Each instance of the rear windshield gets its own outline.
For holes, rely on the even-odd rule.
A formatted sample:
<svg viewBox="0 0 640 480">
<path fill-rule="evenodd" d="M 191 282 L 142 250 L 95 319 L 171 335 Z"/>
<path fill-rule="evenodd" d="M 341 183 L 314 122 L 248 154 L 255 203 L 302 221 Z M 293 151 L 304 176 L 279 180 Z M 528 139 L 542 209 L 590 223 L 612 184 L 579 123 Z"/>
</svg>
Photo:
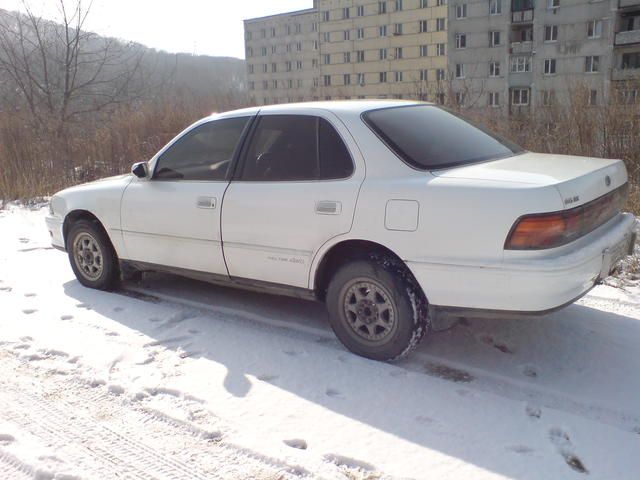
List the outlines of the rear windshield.
<svg viewBox="0 0 640 480">
<path fill-rule="evenodd" d="M 368 111 L 363 116 L 364 121 L 395 153 L 412 166 L 425 170 L 434 170 L 512 156 L 524 152 L 521 147 L 463 119 L 457 115 L 438 106 L 426 105 L 412 105 Z"/>
</svg>

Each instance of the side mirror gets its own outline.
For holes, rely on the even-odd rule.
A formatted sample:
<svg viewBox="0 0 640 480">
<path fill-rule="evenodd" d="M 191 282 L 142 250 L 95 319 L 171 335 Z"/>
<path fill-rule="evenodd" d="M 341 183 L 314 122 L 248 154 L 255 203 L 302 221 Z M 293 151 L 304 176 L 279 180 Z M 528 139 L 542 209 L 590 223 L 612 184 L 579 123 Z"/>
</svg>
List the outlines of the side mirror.
<svg viewBox="0 0 640 480">
<path fill-rule="evenodd" d="M 141 178 L 147 178 L 149 174 L 148 166 L 147 162 L 138 162 L 133 165 L 131 171 L 136 177 Z"/>
</svg>

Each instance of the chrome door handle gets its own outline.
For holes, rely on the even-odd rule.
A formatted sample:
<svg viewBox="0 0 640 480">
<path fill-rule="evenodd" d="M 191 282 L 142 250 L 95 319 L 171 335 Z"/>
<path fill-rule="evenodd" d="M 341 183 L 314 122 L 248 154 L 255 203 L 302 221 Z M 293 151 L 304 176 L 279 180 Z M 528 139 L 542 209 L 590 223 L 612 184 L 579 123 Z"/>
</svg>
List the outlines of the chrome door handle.
<svg viewBox="0 0 640 480">
<path fill-rule="evenodd" d="M 217 204 L 216 199 L 215 197 L 210 197 L 202 196 L 197 198 L 197 207 L 200 208 L 211 209 L 215 209 Z"/>
</svg>

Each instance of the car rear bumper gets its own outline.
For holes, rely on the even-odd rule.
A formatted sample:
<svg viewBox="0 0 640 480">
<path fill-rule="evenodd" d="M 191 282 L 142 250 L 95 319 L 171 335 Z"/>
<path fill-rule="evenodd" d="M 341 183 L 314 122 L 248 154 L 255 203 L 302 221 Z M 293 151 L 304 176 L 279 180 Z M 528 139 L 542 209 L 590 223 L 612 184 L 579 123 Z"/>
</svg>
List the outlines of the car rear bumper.
<svg viewBox="0 0 640 480">
<path fill-rule="evenodd" d="M 431 305 L 442 310 L 453 310 L 457 309 L 521 313 L 545 313 L 571 303 L 586 293 L 599 281 L 608 275 L 619 261 L 633 250 L 635 217 L 629 214 L 620 214 L 603 226 L 571 245 L 560 253 L 551 250 L 548 256 L 540 255 L 529 258 L 512 258 L 496 265 L 459 265 L 415 262 L 406 262 L 425 292 Z"/>
<path fill-rule="evenodd" d="M 45 217 L 45 222 L 50 235 L 51 239 L 52 246 L 58 249 L 65 251 L 65 245 L 63 229 L 63 221 L 58 217 L 49 215 Z"/>
</svg>

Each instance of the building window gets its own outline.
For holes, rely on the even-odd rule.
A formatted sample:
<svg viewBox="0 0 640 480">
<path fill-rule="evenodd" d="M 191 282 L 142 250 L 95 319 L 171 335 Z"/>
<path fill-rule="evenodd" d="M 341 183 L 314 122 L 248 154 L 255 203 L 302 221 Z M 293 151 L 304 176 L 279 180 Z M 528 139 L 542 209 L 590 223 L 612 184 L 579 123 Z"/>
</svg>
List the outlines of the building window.
<svg viewBox="0 0 640 480">
<path fill-rule="evenodd" d="M 297 23 L 296 25 L 295 23 L 295 32 L 296 34 L 300 34 L 301 32 L 301 24 Z"/>
<path fill-rule="evenodd" d="M 446 50 L 445 43 L 440 43 L 436 44 L 436 55 L 439 56 L 445 56 L 446 54 Z"/>
<path fill-rule="evenodd" d="M 314 87 L 318 87 L 319 85 L 319 81 L 317 77 L 313 78 L 313 85 Z"/>
<path fill-rule="evenodd" d="M 460 5 L 456 5 L 455 9 L 456 15 L 456 19 L 463 19 L 467 17 L 467 4 L 458 4 Z"/>
<path fill-rule="evenodd" d="M 342 13 L 342 18 L 345 19 L 349 19 L 350 17 L 350 8 L 348 7 L 344 7 Z"/>
<path fill-rule="evenodd" d="M 272 45 L 271 48 L 271 52 L 272 54 L 276 54 L 277 52 L 277 47 L 276 45 Z"/>
<path fill-rule="evenodd" d="M 382 37 L 386 37 L 387 35 L 387 27 L 386 25 L 383 25 L 379 26 L 379 36 Z"/>
<path fill-rule="evenodd" d="M 530 72 L 531 70 L 530 56 L 512 56 L 511 58 L 510 73 L 517 73 Z"/>
<path fill-rule="evenodd" d="M 420 71 L 420 81 L 427 82 L 428 80 L 428 70 L 424 69 L 423 69 L 421 70 Z"/>
<path fill-rule="evenodd" d="M 261 55 L 263 56 L 267 56 L 267 49 L 266 47 L 262 47 L 261 50 Z"/>
<path fill-rule="evenodd" d="M 357 16 L 360 17 L 364 16 L 364 6 L 360 5 L 361 6 L 357 6 Z"/>
<path fill-rule="evenodd" d="M 556 73 L 556 59 L 544 59 L 544 74 L 547 75 L 555 75 Z"/>
<path fill-rule="evenodd" d="M 379 75 L 379 82 L 382 83 L 386 83 L 387 81 L 387 72 L 380 72 Z"/>
<path fill-rule="evenodd" d="M 248 70 L 249 74 L 254 74 L 254 65 L 250 64 L 252 65 L 248 65 Z"/>
<path fill-rule="evenodd" d="M 436 31 L 444 31 L 446 27 L 446 19 L 444 18 L 437 18 L 436 21 Z"/>
<path fill-rule="evenodd" d="M 262 39 L 266 38 L 266 31 L 265 29 L 261 29 L 260 32 L 261 35 L 260 35 Z"/>
<path fill-rule="evenodd" d="M 303 61 L 299 60 L 297 61 L 296 62 L 296 69 L 298 70 L 302 70 L 303 68 Z"/>
<path fill-rule="evenodd" d="M 426 33 L 428 30 L 428 21 L 426 20 L 420 20 L 419 23 L 419 33 Z"/>
<path fill-rule="evenodd" d="M 290 25 L 286 25 L 285 28 L 286 35 L 290 35 L 291 33 L 291 27 Z"/>
<path fill-rule="evenodd" d="M 298 79 L 297 82 L 297 88 L 302 88 L 303 86 L 303 81 L 302 79 Z"/>
<path fill-rule="evenodd" d="M 292 62 L 290 61 L 286 61 L 285 64 L 285 68 L 287 72 L 291 72 L 292 68 Z"/>
<path fill-rule="evenodd" d="M 251 90 L 255 90 L 255 83 L 254 81 L 250 81 L 249 84 L 249 89 Z"/>
<path fill-rule="evenodd" d="M 268 69 L 268 68 L 267 64 L 263 64 L 262 67 L 262 73 L 267 73 Z"/>
<path fill-rule="evenodd" d="M 276 36 L 276 31 L 275 27 L 272 27 L 270 30 L 270 35 L 272 38 Z"/>
<path fill-rule="evenodd" d="M 428 46 L 426 45 L 420 45 L 420 56 L 423 57 L 427 57 L 428 55 Z"/>
<path fill-rule="evenodd" d="M 555 102 L 555 92 L 552 90 L 546 90 L 541 92 L 542 94 L 542 105 L 545 106 L 550 106 L 554 104 Z"/>
<path fill-rule="evenodd" d="M 311 28 L 312 32 L 317 32 L 318 30 L 318 24 L 317 22 L 313 22 L 311 25 Z"/>
<path fill-rule="evenodd" d="M 500 96 L 499 92 L 489 92 L 488 101 L 488 105 L 492 107 L 498 107 L 500 104 L 499 98 Z"/>
<path fill-rule="evenodd" d="M 324 75 L 323 81 L 324 79 L 324 85 L 326 86 L 330 86 L 331 84 L 331 76 L 329 75 Z"/>
<path fill-rule="evenodd" d="M 523 88 L 515 88 L 511 90 L 511 105 L 516 106 L 525 106 L 529 105 L 529 89 Z"/>
<path fill-rule="evenodd" d="M 394 74 L 395 82 L 402 82 L 403 80 L 403 72 L 401 71 L 395 71 Z"/>
<path fill-rule="evenodd" d="M 262 82 L 262 85 L 264 90 L 268 90 L 269 86 L 268 85 L 268 80 L 267 82 L 266 80 Z"/>
<path fill-rule="evenodd" d="M 419 7 L 422 8 L 428 8 L 428 0 L 420 0 Z"/>
<path fill-rule="evenodd" d="M 271 66 L 271 71 L 272 73 L 276 73 L 277 71 L 277 65 L 276 63 L 272 63 Z"/>
<path fill-rule="evenodd" d="M 322 14 L 322 21 L 324 22 L 328 22 L 330 19 L 330 12 L 328 11 L 323 11 Z"/>
<path fill-rule="evenodd" d="M 318 66 L 318 60 L 314 58 L 313 60 L 312 58 L 312 68 L 317 68 Z"/>
<path fill-rule="evenodd" d="M 318 50 L 318 42 L 319 41 L 315 40 L 313 42 L 313 50 L 316 51 Z"/>
<path fill-rule="evenodd" d="M 489 34 L 489 43 L 490 47 L 494 47 L 502 45 L 501 44 L 501 40 L 500 31 L 490 31 Z"/>
<path fill-rule="evenodd" d="M 302 44 L 301 42 L 297 42 L 296 45 L 296 51 L 300 52 L 301 50 L 302 52 Z"/>
<path fill-rule="evenodd" d="M 288 89 L 292 89 L 293 87 L 293 81 L 292 79 L 288 79 L 287 83 L 287 87 Z"/>
<path fill-rule="evenodd" d="M 501 66 L 499 61 L 491 61 L 489 65 L 489 76 L 492 77 L 499 77 L 500 75 L 500 70 Z"/>
<path fill-rule="evenodd" d="M 442 6 L 447 5 L 447 0 L 436 0 L 436 6 Z"/>
<path fill-rule="evenodd" d="M 557 41 L 558 35 L 558 26 L 556 25 L 546 25 L 544 28 L 544 41 L 547 42 L 553 42 Z"/>
<path fill-rule="evenodd" d="M 590 90 L 589 94 L 588 103 L 591 106 L 596 106 L 597 104 L 597 90 Z"/>
<path fill-rule="evenodd" d="M 490 15 L 500 15 L 502 12 L 502 0 L 490 0 L 490 6 L 489 11 Z"/>
<path fill-rule="evenodd" d="M 466 48 L 466 34 L 456 34 L 455 39 L 455 44 L 457 49 L 462 49 Z"/>
<path fill-rule="evenodd" d="M 290 53 L 292 51 L 291 44 L 286 44 L 285 49 L 287 53 Z M 266 52 L 265 53 L 266 55 Z"/>
<path fill-rule="evenodd" d="M 351 78 L 350 74 L 344 74 L 343 77 L 343 81 L 344 85 L 350 85 L 351 83 Z"/>
<path fill-rule="evenodd" d="M 456 64 L 455 67 L 455 76 L 457 79 L 461 79 L 465 78 L 464 69 L 464 64 Z"/>
<path fill-rule="evenodd" d="M 363 86 L 365 85 L 365 74 L 363 73 L 358 73 L 357 76 L 357 81 L 358 85 Z"/>
<path fill-rule="evenodd" d="M 401 0 L 395 0 L 395 11 L 401 11 L 403 8 L 403 1 Z"/>
<path fill-rule="evenodd" d="M 343 62 L 346 63 L 350 63 L 351 61 L 351 52 L 348 51 L 343 53 Z"/>
<path fill-rule="evenodd" d="M 602 37 L 602 20 L 592 20 L 587 23 L 587 35 L 589 39 L 594 39 Z"/>
<path fill-rule="evenodd" d="M 357 35 L 357 39 L 365 39 L 364 28 L 358 28 L 356 31 Z"/>
<path fill-rule="evenodd" d="M 594 73 L 599 72 L 599 56 L 588 56 L 586 57 L 585 58 L 585 72 L 590 73 Z"/>
<path fill-rule="evenodd" d="M 464 105 L 466 97 L 465 92 L 456 92 L 456 97 L 455 95 L 457 105 L 460 106 Z"/>
<path fill-rule="evenodd" d="M 379 1 L 378 4 L 378 13 L 381 14 L 385 14 L 387 11 L 386 5 L 386 1 Z"/>
<path fill-rule="evenodd" d="M 444 81 L 445 79 L 445 70 L 443 69 L 437 69 L 436 72 L 436 80 L 439 81 Z"/>
<path fill-rule="evenodd" d="M 402 59 L 403 57 L 403 51 L 402 47 L 396 47 L 395 50 L 395 59 Z"/>
<path fill-rule="evenodd" d="M 345 41 L 349 41 L 350 39 L 350 30 L 344 30 L 343 33 L 343 40 Z"/>
<path fill-rule="evenodd" d="M 330 43 L 330 32 L 323 32 L 323 41 L 326 43 Z"/>
<path fill-rule="evenodd" d="M 554 9 L 559 7 L 560 5 L 560 0 L 547 0 L 547 8 L 550 9 Z"/>
<path fill-rule="evenodd" d="M 359 50 L 357 51 L 356 52 L 356 61 L 360 63 L 365 61 L 365 51 L 363 50 Z"/>
<path fill-rule="evenodd" d="M 396 23 L 394 26 L 394 35 L 402 35 L 403 32 L 402 25 L 401 23 Z"/>
<path fill-rule="evenodd" d="M 330 54 L 327 54 L 323 55 L 323 61 L 325 65 L 327 65 L 331 64 L 331 56 Z M 290 63 L 289 61 L 288 63 Z"/>
<path fill-rule="evenodd" d="M 252 47 L 247 47 L 246 52 L 247 52 L 246 55 L 248 57 L 252 57 L 253 55 L 253 51 Z"/>
<path fill-rule="evenodd" d="M 624 53 L 622 56 L 621 67 L 623 69 L 636 69 L 640 68 L 640 52 L 632 52 L 628 53 Z"/>
<path fill-rule="evenodd" d="M 252 40 L 252 33 L 251 31 L 247 31 L 245 34 L 245 39 L 249 41 Z"/>
<path fill-rule="evenodd" d="M 379 59 L 382 60 L 386 60 L 387 58 L 387 49 L 385 48 L 383 48 L 379 50 Z"/>
</svg>

